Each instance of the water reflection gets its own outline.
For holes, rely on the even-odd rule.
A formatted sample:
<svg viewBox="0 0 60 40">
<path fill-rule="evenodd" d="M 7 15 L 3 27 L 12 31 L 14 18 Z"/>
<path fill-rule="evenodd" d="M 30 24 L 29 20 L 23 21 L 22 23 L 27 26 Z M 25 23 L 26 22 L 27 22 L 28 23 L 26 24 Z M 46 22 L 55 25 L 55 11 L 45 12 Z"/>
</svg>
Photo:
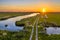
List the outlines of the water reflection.
<svg viewBox="0 0 60 40">
<path fill-rule="evenodd" d="M 58 27 L 50 27 L 46 28 L 47 35 L 48 34 L 60 34 L 60 28 Z"/>
</svg>

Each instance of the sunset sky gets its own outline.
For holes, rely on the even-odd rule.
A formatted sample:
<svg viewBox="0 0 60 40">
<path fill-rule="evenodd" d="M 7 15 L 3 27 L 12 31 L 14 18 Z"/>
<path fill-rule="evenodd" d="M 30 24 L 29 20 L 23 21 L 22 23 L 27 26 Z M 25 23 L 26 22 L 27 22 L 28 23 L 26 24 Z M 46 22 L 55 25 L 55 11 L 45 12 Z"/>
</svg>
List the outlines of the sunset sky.
<svg viewBox="0 0 60 40">
<path fill-rule="evenodd" d="M 43 8 L 45 8 L 47 12 L 60 12 L 60 0 L 0 0 L 0 12 L 37 12 L 37 11 L 41 12 Z"/>
</svg>

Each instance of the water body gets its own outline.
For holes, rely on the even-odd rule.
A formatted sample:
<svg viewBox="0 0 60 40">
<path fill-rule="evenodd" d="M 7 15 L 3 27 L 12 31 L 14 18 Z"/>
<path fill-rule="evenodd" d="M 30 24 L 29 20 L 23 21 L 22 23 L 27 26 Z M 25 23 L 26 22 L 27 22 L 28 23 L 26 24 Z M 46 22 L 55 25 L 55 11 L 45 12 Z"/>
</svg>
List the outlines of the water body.
<svg viewBox="0 0 60 40">
<path fill-rule="evenodd" d="M 19 21 L 25 18 L 36 16 L 36 15 L 40 13 L 33 13 L 29 15 L 19 16 L 12 18 L 8 18 L 10 19 L 0 21 L 0 30 L 4 30 L 13 31 L 18 31 L 23 30 L 24 27 L 19 27 L 14 24 L 16 23 L 14 22 Z M 8 25 L 6 28 L 5 25 Z"/>
<path fill-rule="evenodd" d="M 60 27 L 50 27 L 46 28 L 47 35 L 48 34 L 60 34 Z"/>
</svg>

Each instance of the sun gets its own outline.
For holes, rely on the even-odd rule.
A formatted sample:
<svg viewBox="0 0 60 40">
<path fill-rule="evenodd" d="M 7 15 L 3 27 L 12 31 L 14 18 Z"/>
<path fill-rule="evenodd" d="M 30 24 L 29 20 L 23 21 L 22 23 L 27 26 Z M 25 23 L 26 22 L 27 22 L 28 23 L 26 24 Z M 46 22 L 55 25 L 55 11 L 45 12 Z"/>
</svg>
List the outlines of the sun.
<svg viewBox="0 0 60 40">
<path fill-rule="evenodd" d="M 44 7 L 42 10 L 43 13 L 47 11 L 46 10 Z"/>
<path fill-rule="evenodd" d="M 46 15 L 46 11 L 47 13 L 46 9 L 47 8 L 42 8 L 42 15 Z"/>
</svg>

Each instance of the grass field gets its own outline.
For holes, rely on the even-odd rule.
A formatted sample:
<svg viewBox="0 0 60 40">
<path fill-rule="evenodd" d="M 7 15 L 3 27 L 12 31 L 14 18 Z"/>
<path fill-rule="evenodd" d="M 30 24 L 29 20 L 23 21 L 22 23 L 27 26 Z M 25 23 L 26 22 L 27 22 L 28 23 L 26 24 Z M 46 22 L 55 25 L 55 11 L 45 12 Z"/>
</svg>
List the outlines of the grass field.
<svg viewBox="0 0 60 40">
<path fill-rule="evenodd" d="M 3 20 L 14 17 L 19 16 L 31 14 L 32 12 L 27 13 L 29 12 L 0 12 L 0 20 Z"/>
<path fill-rule="evenodd" d="M 46 20 L 48 22 L 52 22 L 57 24 L 60 25 L 60 12 L 55 12 L 57 13 L 53 12 L 51 13 L 50 11 L 50 13 L 46 13 L 48 17 Z M 39 19 L 42 21 L 45 19 L 41 18 Z"/>
<path fill-rule="evenodd" d="M 29 12 L 0 12 L 0 17 L 11 16 L 20 16 L 25 15 L 33 13 L 31 12 L 27 13 Z"/>
<path fill-rule="evenodd" d="M 58 24 L 59 26 L 60 24 L 60 13 L 55 13 L 57 14 L 48 14 L 48 18 L 47 21 L 50 22 L 54 22 Z"/>
</svg>

